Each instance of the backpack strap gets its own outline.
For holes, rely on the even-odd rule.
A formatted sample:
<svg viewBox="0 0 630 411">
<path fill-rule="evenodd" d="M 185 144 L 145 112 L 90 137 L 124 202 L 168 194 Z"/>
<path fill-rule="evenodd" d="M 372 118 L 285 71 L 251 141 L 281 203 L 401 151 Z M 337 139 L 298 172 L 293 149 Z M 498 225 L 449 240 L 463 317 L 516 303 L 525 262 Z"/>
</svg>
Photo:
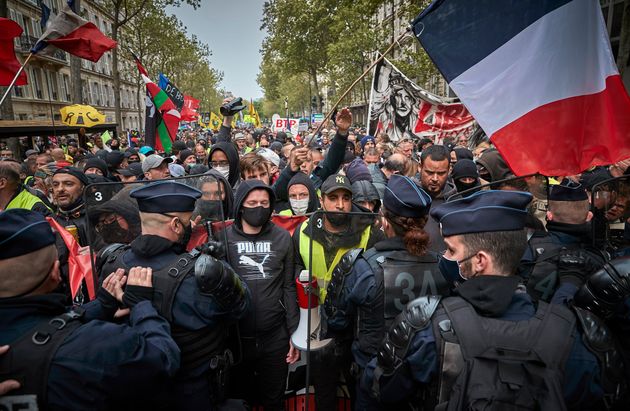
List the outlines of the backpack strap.
<svg viewBox="0 0 630 411">
<path fill-rule="evenodd" d="M 333 270 L 331 274 L 331 281 L 328 283 L 326 296 L 324 302 L 324 311 L 327 317 L 331 318 L 335 316 L 337 312 L 337 309 L 345 281 L 346 276 L 350 274 L 353 266 L 355 262 L 359 257 L 363 251 L 360 247 L 347 251 Z"/>
<path fill-rule="evenodd" d="M 173 323 L 172 311 L 174 300 L 178 290 L 185 278 L 192 273 L 194 273 L 195 261 L 200 254 L 198 250 L 194 249 L 189 253 L 179 255 L 170 263 L 165 266 L 161 269 L 153 272 L 152 278 L 154 289 L 153 299 L 152 301 L 159 314 L 165 318 L 169 323 Z"/>
<path fill-rule="evenodd" d="M 58 316 L 39 324 L 11 344 L 11 348 L 8 353 L 0 357 L 0 381 L 10 378 L 19 381 L 21 385 L 19 389 L 11 392 L 12 395 L 35 395 L 40 409 L 45 409 L 47 402 L 47 388 L 52 360 L 60 346 L 71 333 L 82 324 L 79 320 L 83 317 L 84 309 L 76 308 L 71 311 Z"/>
</svg>

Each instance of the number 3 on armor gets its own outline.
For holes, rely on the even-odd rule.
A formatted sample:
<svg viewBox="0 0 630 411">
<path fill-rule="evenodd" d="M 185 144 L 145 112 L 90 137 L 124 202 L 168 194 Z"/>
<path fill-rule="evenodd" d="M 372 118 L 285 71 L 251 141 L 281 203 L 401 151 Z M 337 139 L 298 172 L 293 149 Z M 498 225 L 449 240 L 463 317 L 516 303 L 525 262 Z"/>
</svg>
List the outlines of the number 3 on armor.
<svg viewBox="0 0 630 411">
<path fill-rule="evenodd" d="M 100 192 L 95 192 L 94 194 L 96 201 L 102 201 L 102 193 Z"/>
<path fill-rule="evenodd" d="M 415 295 L 412 290 L 414 289 L 415 285 L 415 279 L 410 273 L 406 272 L 401 272 L 396 276 L 395 283 L 395 287 L 401 287 L 401 291 L 403 295 L 407 297 L 406 301 L 403 303 L 401 298 L 394 298 L 395 307 L 402 312 L 405 308 L 406 304 L 415 299 Z M 402 287 L 404 282 L 407 286 Z"/>
</svg>

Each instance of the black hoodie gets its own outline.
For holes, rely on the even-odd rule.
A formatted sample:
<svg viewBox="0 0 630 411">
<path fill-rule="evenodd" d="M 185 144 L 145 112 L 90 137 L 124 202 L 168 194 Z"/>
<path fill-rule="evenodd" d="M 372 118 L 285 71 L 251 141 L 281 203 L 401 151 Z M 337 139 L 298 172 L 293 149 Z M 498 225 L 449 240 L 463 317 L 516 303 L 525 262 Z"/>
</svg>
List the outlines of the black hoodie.
<svg viewBox="0 0 630 411">
<path fill-rule="evenodd" d="M 309 194 L 309 198 L 308 207 L 306 213 L 311 213 L 315 211 L 319 206 L 319 201 L 312 181 L 305 173 L 299 172 L 292 177 L 287 186 L 287 192 L 289 191 L 290 187 L 297 184 L 301 184 L 305 186 L 308 190 Z M 284 209 L 289 208 L 295 214 L 290 204 L 290 201 L 286 201 Z"/>
<path fill-rule="evenodd" d="M 247 283 L 252 295 L 252 308 L 240 324 L 241 338 L 256 338 L 258 345 L 263 344 L 266 350 L 274 350 L 288 345 L 289 336 L 297 327 L 299 318 L 294 271 L 294 254 L 292 241 L 288 232 L 269 221 L 262 228 L 259 234 L 245 234 L 242 229 L 240 210 L 245 199 L 253 189 L 263 189 L 269 192 L 271 202 L 270 206 L 273 210 L 275 198 L 271 188 L 258 180 L 244 180 L 240 185 L 236 193 L 234 209 L 235 223 L 226 229 L 229 263 L 240 277 Z"/>
<path fill-rule="evenodd" d="M 231 187 L 235 189 L 240 181 L 240 174 L 239 155 L 233 143 L 227 142 L 219 142 L 213 145 L 212 145 L 210 153 L 208 159 L 209 164 L 213 153 L 217 150 L 222 151 L 226 156 L 228 160 L 229 164 L 229 175 L 228 179 Z"/>
</svg>

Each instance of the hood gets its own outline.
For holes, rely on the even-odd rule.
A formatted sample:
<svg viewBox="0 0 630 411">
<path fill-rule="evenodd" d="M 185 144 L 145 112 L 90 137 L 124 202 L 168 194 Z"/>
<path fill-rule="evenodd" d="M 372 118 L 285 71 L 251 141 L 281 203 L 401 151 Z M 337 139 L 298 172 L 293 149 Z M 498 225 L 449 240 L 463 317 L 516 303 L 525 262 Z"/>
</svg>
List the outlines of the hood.
<svg viewBox="0 0 630 411">
<path fill-rule="evenodd" d="M 357 202 L 370 201 L 368 202 L 376 201 L 378 202 L 374 212 L 378 212 L 380 208 L 381 202 L 379 194 L 376 188 L 371 182 L 363 180 L 352 182 L 352 198 L 353 202 Z"/>
<path fill-rule="evenodd" d="M 301 184 L 307 187 L 309 194 L 309 201 L 307 211 L 307 213 L 311 213 L 315 211 L 319 206 L 319 201 L 313 184 L 310 178 L 305 174 L 301 172 L 297 172 L 291 179 L 287 185 L 287 193 L 291 186 L 297 184 Z M 289 206 L 290 208 L 290 201 Z"/>
<path fill-rule="evenodd" d="M 513 174 L 498 151 L 499 150 L 494 149 L 490 149 L 485 151 L 482 155 L 477 161 L 480 164 L 490 173 L 490 178 L 491 182 L 497 181 L 512 176 Z"/>
<path fill-rule="evenodd" d="M 233 218 L 234 193 L 227 179 L 219 172 L 215 170 L 211 169 L 203 174 L 206 175 L 211 176 L 217 180 L 222 182 L 225 189 L 225 198 L 223 201 L 223 211 L 225 219 L 229 219 Z M 202 177 L 200 182 L 203 181 L 203 177 Z"/>
<path fill-rule="evenodd" d="M 220 142 L 213 145 L 208 158 L 209 163 L 213 153 L 217 150 L 224 152 L 228 160 L 230 169 L 229 174 L 229 182 L 231 187 L 235 187 L 239 180 L 240 176 L 239 156 L 237 151 L 235 147 L 232 143 L 228 142 Z"/>
<path fill-rule="evenodd" d="M 236 222 L 240 223 L 240 215 L 239 211 L 242 206 L 242 204 L 251 191 L 258 189 L 263 189 L 268 191 L 270 198 L 270 206 L 273 211 L 275 204 L 275 196 L 274 192 L 270 187 L 259 180 L 245 180 L 240 183 L 235 195 L 234 202 L 233 211 L 233 215 Z"/>
</svg>

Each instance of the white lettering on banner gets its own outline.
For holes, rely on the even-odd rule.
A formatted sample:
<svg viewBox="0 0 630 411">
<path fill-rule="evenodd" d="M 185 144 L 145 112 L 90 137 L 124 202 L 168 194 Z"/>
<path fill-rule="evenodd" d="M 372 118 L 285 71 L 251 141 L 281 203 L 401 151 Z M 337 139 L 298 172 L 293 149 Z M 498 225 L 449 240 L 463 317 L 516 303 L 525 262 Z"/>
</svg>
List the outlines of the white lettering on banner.
<svg viewBox="0 0 630 411">
<path fill-rule="evenodd" d="M 277 113 L 272 116 L 272 131 L 276 132 L 279 131 L 287 131 L 288 128 L 293 135 L 297 135 L 299 131 L 299 119 L 292 118 L 290 119 L 280 117 Z"/>
</svg>

